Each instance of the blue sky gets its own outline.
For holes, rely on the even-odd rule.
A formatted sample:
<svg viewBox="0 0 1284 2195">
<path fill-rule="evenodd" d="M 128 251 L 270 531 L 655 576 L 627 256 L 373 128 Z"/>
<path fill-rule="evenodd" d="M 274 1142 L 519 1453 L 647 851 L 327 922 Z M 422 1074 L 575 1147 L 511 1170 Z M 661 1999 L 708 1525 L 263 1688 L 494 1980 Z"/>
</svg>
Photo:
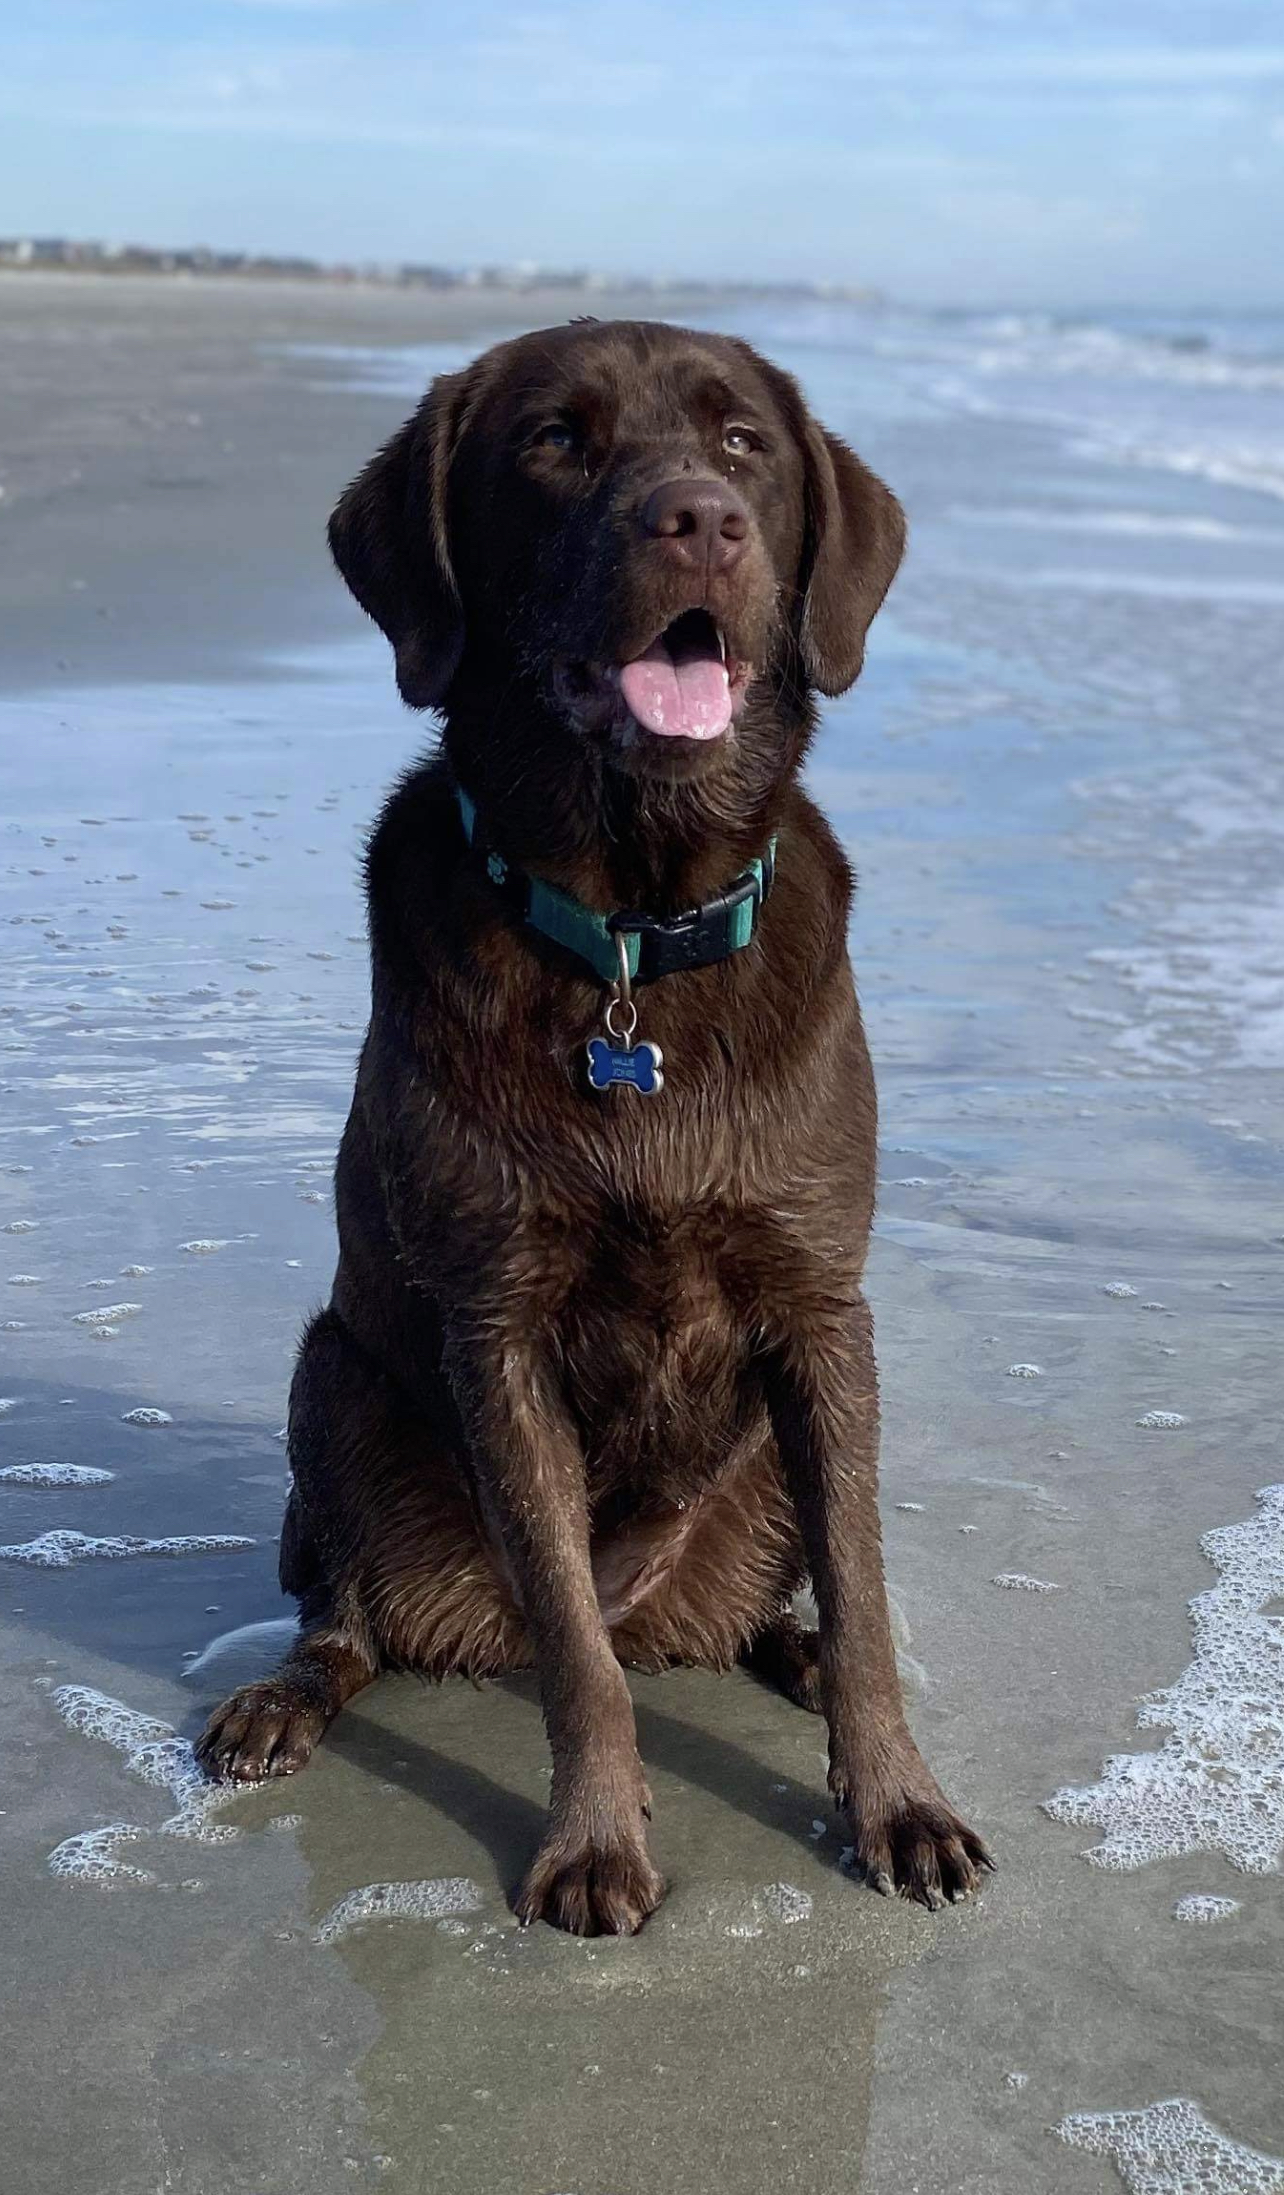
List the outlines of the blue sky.
<svg viewBox="0 0 1284 2195">
<path fill-rule="evenodd" d="M 454 7 L 423 0 L 7 0 L 0 64 L 0 234 L 54 233 L 305 252 L 325 257 L 585 263 L 609 269 L 871 281 L 904 298 L 924 301 L 1280 305 L 1284 208 L 1284 9 L 1277 0 L 867 0 L 843 7 L 800 0 L 675 0 Z"/>
</svg>

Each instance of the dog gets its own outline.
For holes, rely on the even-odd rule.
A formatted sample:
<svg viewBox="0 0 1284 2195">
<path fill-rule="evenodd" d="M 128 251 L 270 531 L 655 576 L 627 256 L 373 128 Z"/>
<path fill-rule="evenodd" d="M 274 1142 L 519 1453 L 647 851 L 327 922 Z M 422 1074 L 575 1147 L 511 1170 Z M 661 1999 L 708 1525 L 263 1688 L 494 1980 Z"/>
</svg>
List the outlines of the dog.
<svg viewBox="0 0 1284 2195">
<path fill-rule="evenodd" d="M 932 1907 L 972 1893 L 991 1858 L 925 1767 L 904 1719 L 885 1597 L 877 1500 L 878 1397 L 870 1315 L 861 1285 L 875 1194 L 876 1094 L 846 946 L 852 878 L 837 840 L 797 780 L 823 697 L 848 690 L 904 548 L 904 515 L 890 490 L 810 415 L 796 382 L 740 340 L 644 322 L 579 321 L 503 343 L 443 378 L 337 503 L 329 538 L 339 574 L 391 643 L 403 700 L 441 715 L 441 750 L 402 779 L 374 831 L 367 858 L 373 1006 L 335 1176 L 340 1255 L 330 1304 L 305 1330 L 292 1387 L 280 1583 L 301 1605 L 299 1640 L 274 1677 L 241 1690 L 212 1716 L 197 1750 L 210 1774 L 252 1781 L 298 1770 L 339 1708 L 385 1668 L 491 1677 L 535 1667 L 553 1762 L 548 1829 L 513 1900 L 517 1915 L 585 1935 L 636 1932 L 665 1893 L 646 1841 L 650 1802 L 624 1669 L 746 1666 L 828 1721 L 831 1788 L 867 1881 Z M 793 1598 L 811 1576 L 819 1631 L 803 1630 Z"/>
</svg>

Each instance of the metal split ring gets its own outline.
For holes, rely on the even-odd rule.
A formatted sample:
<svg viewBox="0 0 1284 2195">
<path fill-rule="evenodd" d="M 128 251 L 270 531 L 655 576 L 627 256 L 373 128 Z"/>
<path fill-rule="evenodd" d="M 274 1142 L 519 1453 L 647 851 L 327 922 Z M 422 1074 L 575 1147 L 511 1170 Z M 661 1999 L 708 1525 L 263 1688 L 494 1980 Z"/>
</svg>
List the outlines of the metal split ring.
<svg viewBox="0 0 1284 2195">
<path fill-rule="evenodd" d="M 606 1005 L 604 1020 L 608 1035 L 627 1050 L 631 1049 L 633 1036 L 637 1026 L 637 1010 L 630 997 L 618 987 L 613 988 Z M 623 1026 L 617 1027 L 615 1017 L 617 1010 L 623 1016 Z"/>
<path fill-rule="evenodd" d="M 637 1026 L 637 1010 L 632 999 L 627 940 L 623 933 L 616 932 L 615 937 L 619 973 L 607 1002 L 604 1019 L 608 1035 L 627 1050 L 631 1049 L 633 1036 Z M 617 1027 L 615 1017 L 618 1011 L 622 1019 L 622 1026 Z"/>
</svg>

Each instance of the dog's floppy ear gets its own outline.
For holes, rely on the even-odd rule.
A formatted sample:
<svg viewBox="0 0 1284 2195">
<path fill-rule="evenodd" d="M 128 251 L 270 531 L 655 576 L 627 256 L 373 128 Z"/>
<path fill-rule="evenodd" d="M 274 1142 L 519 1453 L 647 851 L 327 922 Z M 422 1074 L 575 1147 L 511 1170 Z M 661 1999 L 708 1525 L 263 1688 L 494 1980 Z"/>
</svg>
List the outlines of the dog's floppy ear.
<svg viewBox="0 0 1284 2195">
<path fill-rule="evenodd" d="M 397 684 L 405 702 L 414 708 L 434 708 L 443 703 L 463 651 L 464 617 L 451 559 L 447 519 L 447 480 L 470 374 L 443 375 L 434 383 L 410 421 L 380 450 L 343 494 L 329 521 L 329 545 L 338 570 L 360 605 L 383 630 L 395 651 Z"/>
<path fill-rule="evenodd" d="M 866 633 L 892 582 L 902 558 L 906 535 L 905 514 L 893 493 L 843 443 L 806 415 L 803 443 L 806 467 L 806 517 L 800 588 L 799 646 L 808 682 L 828 697 L 838 695 L 850 687 L 862 670 Z"/>
</svg>

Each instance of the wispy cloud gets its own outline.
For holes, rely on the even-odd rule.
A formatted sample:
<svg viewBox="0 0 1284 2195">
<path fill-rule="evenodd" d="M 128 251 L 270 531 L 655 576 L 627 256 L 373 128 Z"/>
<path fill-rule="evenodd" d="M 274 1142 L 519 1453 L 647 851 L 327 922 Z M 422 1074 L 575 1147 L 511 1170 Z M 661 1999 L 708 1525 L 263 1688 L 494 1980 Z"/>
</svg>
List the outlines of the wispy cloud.
<svg viewBox="0 0 1284 2195">
<path fill-rule="evenodd" d="M 1175 260 L 1184 237 L 1218 273 L 1269 282 L 1268 229 L 1284 188 L 1284 51 L 1275 7 L 1239 0 L 864 0 L 861 8 L 758 0 L 632 0 L 627 11 L 578 0 L 544 6 L 477 0 L 467 16 L 420 0 L 184 0 L 11 0 L 0 92 L 0 192 L 27 225 L 192 236 L 382 256 L 583 258 L 602 263 L 864 275 L 923 291 L 985 272 L 993 294 L 1047 282 L 1050 250 L 1062 282 L 1084 282 L 1098 257 L 1125 284 Z"/>
</svg>

